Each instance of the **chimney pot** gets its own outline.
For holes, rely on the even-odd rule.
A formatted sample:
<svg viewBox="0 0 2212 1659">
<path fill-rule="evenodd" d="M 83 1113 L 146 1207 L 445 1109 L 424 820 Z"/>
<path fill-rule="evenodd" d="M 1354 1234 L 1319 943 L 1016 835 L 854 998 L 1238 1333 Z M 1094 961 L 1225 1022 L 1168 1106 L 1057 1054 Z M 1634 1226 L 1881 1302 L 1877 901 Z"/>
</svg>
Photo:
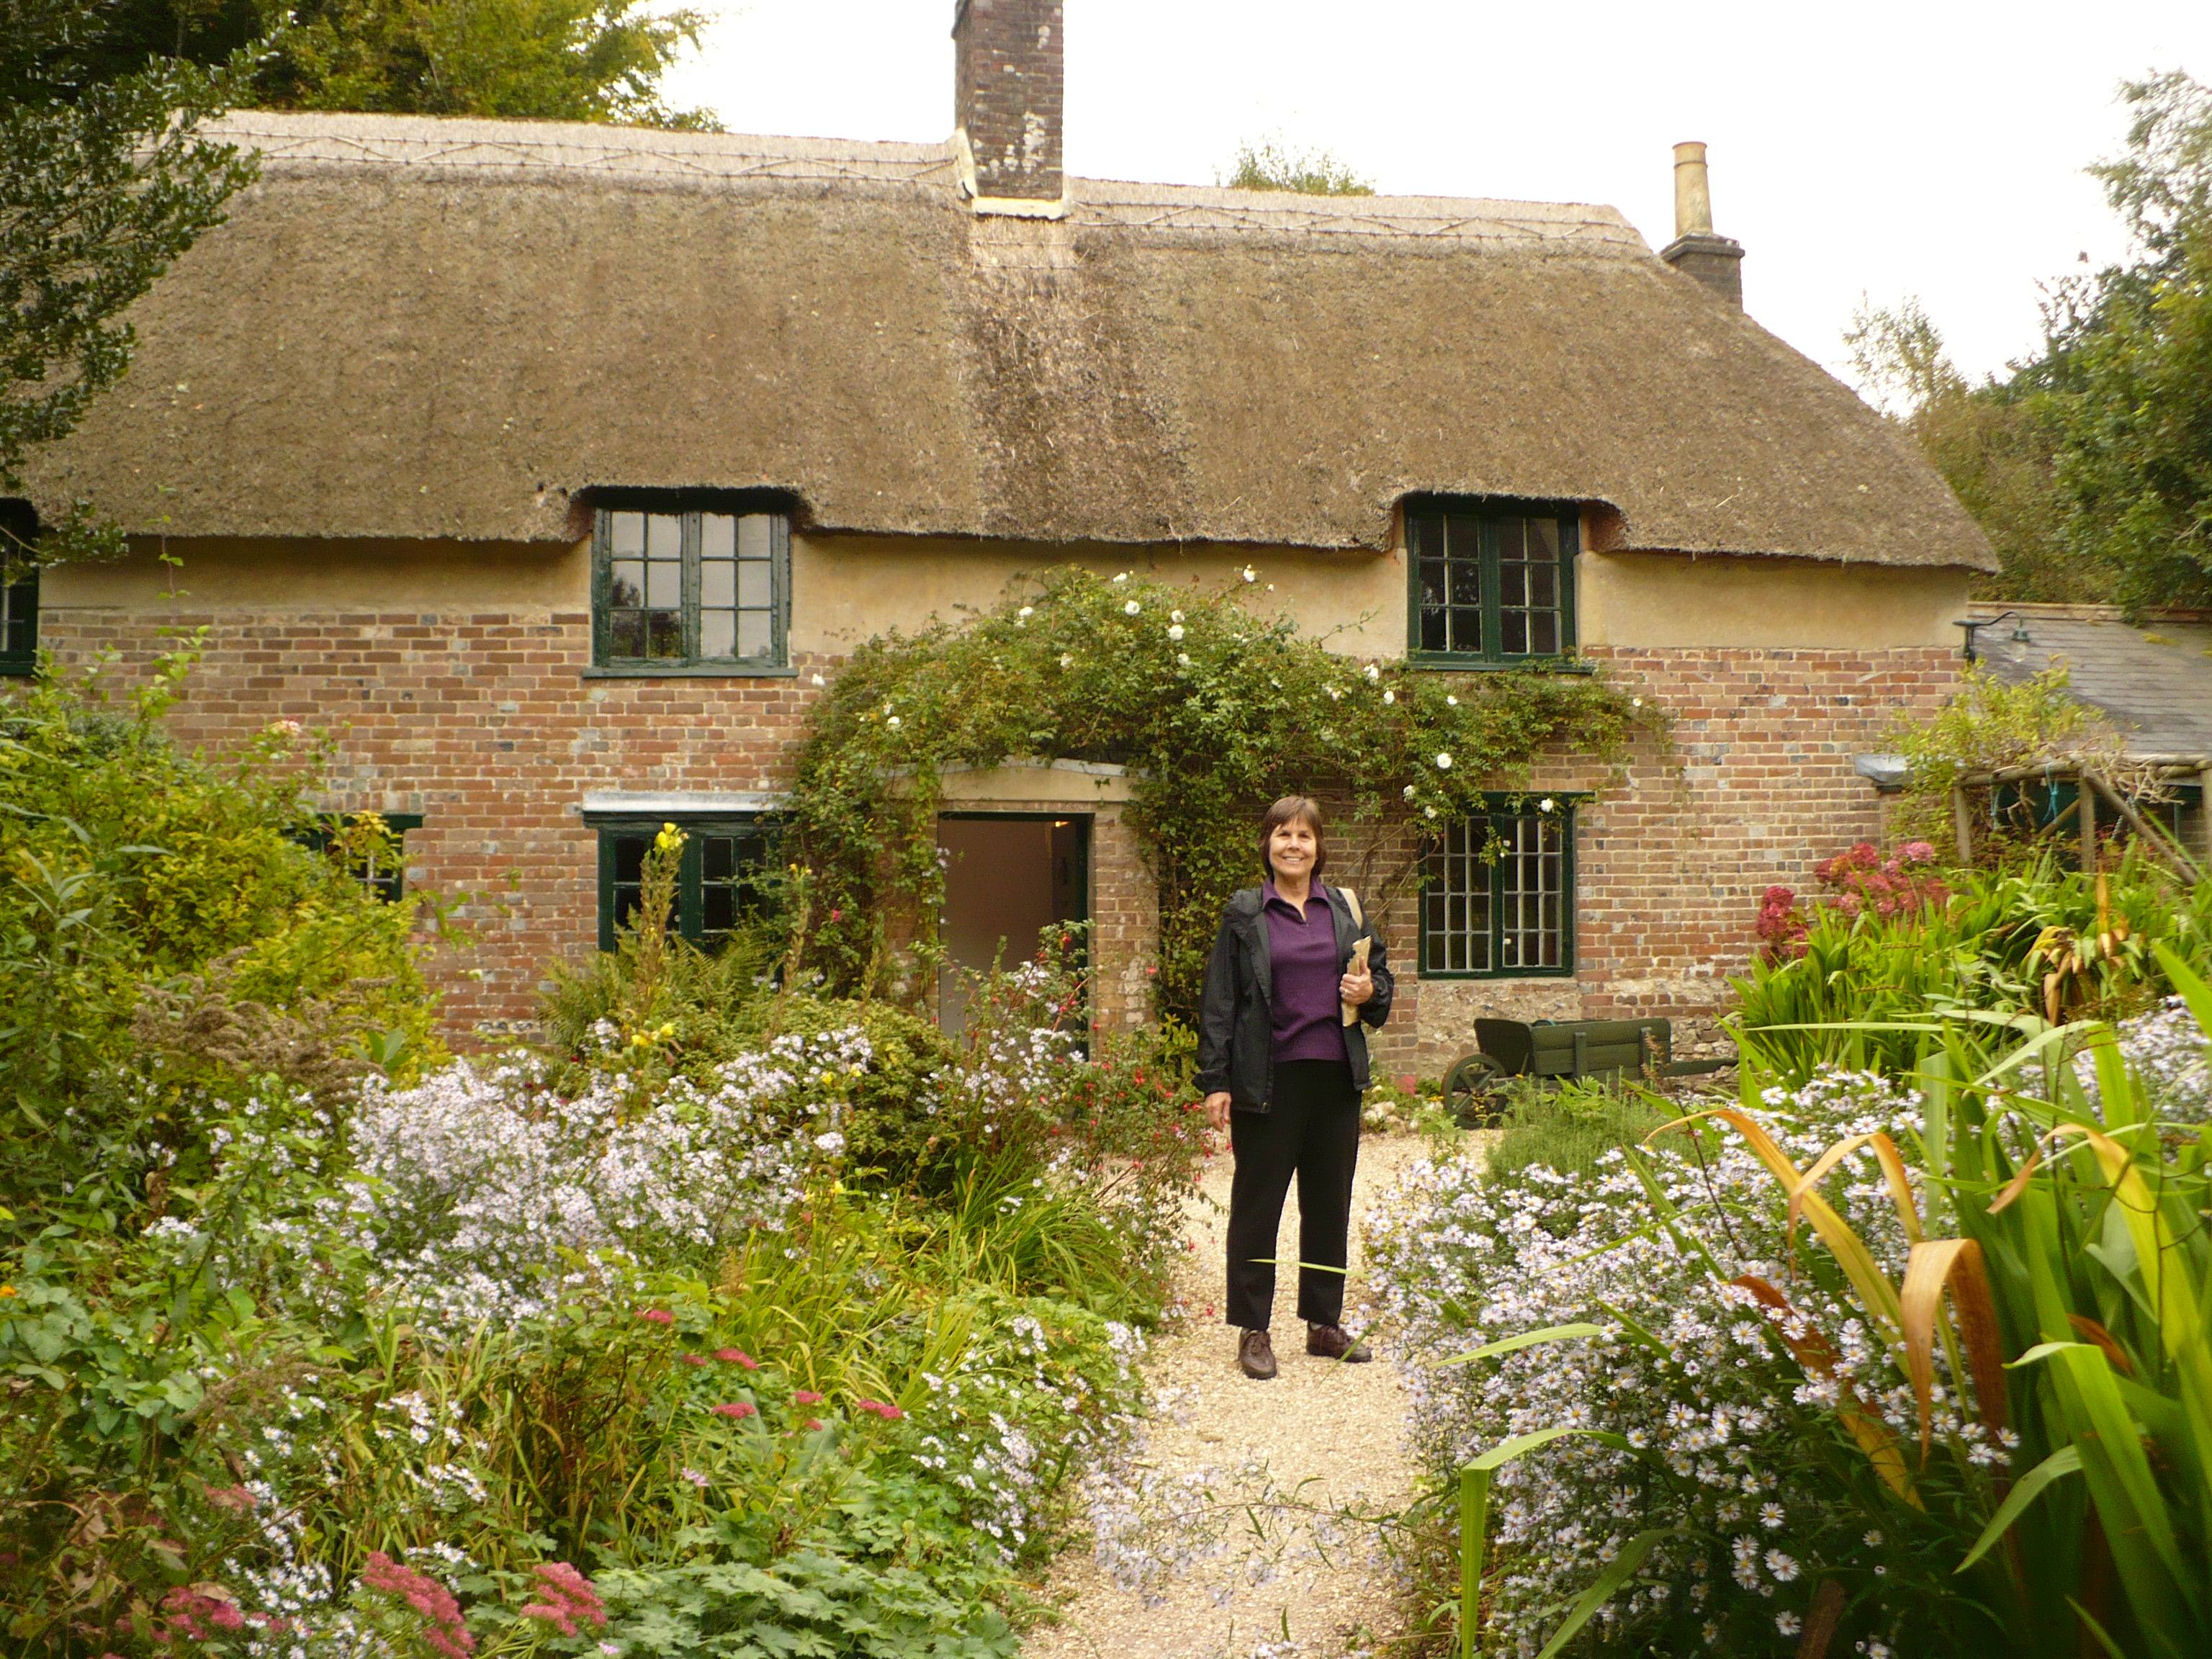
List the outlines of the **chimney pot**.
<svg viewBox="0 0 2212 1659">
<path fill-rule="evenodd" d="M 1740 311 L 1742 307 L 1741 265 L 1744 252 L 1741 244 L 1714 232 L 1705 145 L 1703 142 L 1685 142 L 1674 146 L 1676 236 L 1660 255 L 1664 261 L 1711 290 Z"/>
<path fill-rule="evenodd" d="M 1053 217 L 1064 210 L 1064 6 L 1056 0 L 958 0 L 952 30 L 956 51 L 956 149 L 960 152 L 963 173 L 977 210 Z"/>
</svg>

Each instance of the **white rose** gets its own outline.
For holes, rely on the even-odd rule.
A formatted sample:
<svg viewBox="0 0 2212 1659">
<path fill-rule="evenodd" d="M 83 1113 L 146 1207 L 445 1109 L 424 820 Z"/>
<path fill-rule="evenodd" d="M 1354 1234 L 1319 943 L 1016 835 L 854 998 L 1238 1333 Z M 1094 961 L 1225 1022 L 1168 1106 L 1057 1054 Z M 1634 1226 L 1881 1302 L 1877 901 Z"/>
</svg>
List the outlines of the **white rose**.
<svg viewBox="0 0 2212 1659">
<path fill-rule="evenodd" d="M 1438 769 L 1449 770 L 1453 763 L 1452 756 L 1448 752 L 1438 752 L 1435 758 L 1435 763 Z"/>
<path fill-rule="evenodd" d="M 1554 809 L 1554 800 L 1547 796 L 1540 802 L 1540 811 L 1545 813 L 1551 813 Z"/>
<path fill-rule="evenodd" d="M 1113 583 L 1117 584 L 1126 582 L 1129 578 L 1129 573 L 1124 572 L 1117 574 L 1111 579 Z"/>
<path fill-rule="evenodd" d="M 1034 606 L 1025 605 L 1019 609 L 1017 614 L 1019 617 L 1027 618 L 1034 614 Z"/>
<path fill-rule="evenodd" d="M 1394 690 L 1386 690 L 1382 695 L 1382 702 L 1387 707 L 1395 705 L 1395 698 Z"/>
<path fill-rule="evenodd" d="M 894 714 L 887 717 L 886 723 L 888 726 L 893 729 L 899 729 L 902 724 L 901 717 Z"/>
<path fill-rule="evenodd" d="M 1185 614 L 1179 610 L 1173 610 L 1170 613 L 1170 619 L 1172 623 L 1180 623 L 1185 620 Z"/>
<path fill-rule="evenodd" d="M 1180 666 L 1188 667 L 1191 665 L 1192 660 L 1191 657 L 1187 653 L 1178 653 L 1177 662 Z"/>
<path fill-rule="evenodd" d="M 1131 599 L 1126 603 L 1123 608 L 1125 614 L 1133 617 L 1139 614 L 1141 607 L 1139 602 Z"/>
<path fill-rule="evenodd" d="M 1060 666 L 1064 670 L 1073 669 L 1075 659 L 1072 653 L 1063 653 L 1059 659 Z"/>
<path fill-rule="evenodd" d="M 1186 629 L 1180 624 L 1170 625 L 1167 632 L 1167 637 L 1172 642 L 1181 642 L 1185 636 Z"/>
<path fill-rule="evenodd" d="M 1247 583 L 1251 583 L 1256 580 L 1256 573 L 1251 567 L 1248 566 L 1242 570 L 1242 580 Z"/>
</svg>

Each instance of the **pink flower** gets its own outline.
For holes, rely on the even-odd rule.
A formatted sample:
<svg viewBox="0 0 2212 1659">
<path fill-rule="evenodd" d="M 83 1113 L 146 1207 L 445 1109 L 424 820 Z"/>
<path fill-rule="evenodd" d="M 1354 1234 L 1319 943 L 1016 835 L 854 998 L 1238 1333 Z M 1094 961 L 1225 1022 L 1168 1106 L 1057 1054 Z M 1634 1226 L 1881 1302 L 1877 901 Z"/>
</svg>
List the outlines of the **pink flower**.
<svg viewBox="0 0 2212 1659">
<path fill-rule="evenodd" d="M 819 1431 L 823 1429 L 823 1422 L 817 1419 L 810 1419 L 805 1420 L 804 1426 L 808 1431 Z"/>
<path fill-rule="evenodd" d="M 864 1399 L 855 1402 L 855 1409 L 878 1415 L 887 1420 L 895 1420 L 903 1418 L 905 1414 L 900 1407 L 885 1402 L 867 1399 Z"/>
<path fill-rule="evenodd" d="M 563 1562 L 538 1565 L 533 1571 L 546 1600 L 523 1607 L 520 1615 L 553 1624 L 563 1636 L 575 1636 L 579 1620 L 604 1627 L 607 1621 L 605 1612 L 593 1584 L 570 1564 Z"/>
<path fill-rule="evenodd" d="M 824 1397 L 822 1394 L 810 1390 L 799 1389 L 793 1391 L 792 1397 L 794 1403 L 801 1405 L 811 1405 L 820 1403 Z"/>
<path fill-rule="evenodd" d="M 750 1370 L 756 1370 L 759 1369 L 758 1364 L 743 1351 L 732 1347 L 725 1347 L 715 1351 L 713 1358 L 722 1362 L 737 1364 Z"/>
<path fill-rule="evenodd" d="M 744 1401 L 718 1403 L 709 1408 L 712 1413 L 734 1419 L 744 1419 L 757 1415 L 757 1408 L 753 1403 Z"/>
<path fill-rule="evenodd" d="M 671 1325 L 674 1322 L 674 1316 L 669 1310 L 659 1309 L 647 1309 L 639 1310 L 638 1317 L 665 1326 Z"/>
<path fill-rule="evenodd" d="M 1926 841 L 1916 841 L 1904 844 L 1899 850 L 1899 856 L 1903 862 L 1909 864 L 1933 862 L 1936 855 L 1935 847 Z"/>
<path fill-rule="evenodd" d="M 694 1353 L 686 1353 L 681 1356 L 681 1363 L 693 1366 L 703 1366 L 709 1363 L 706 1357 Z"/>
<path fill-rule="evenodd" d="M 403 1599 L 426 1623 L 421 1633 L 425 1642 L 444 1659 L 465 1659 L 475 1651 L 475 1638 L 465 1628 L 457 1601 L 445 1586 L 428 1576 L 397 1564 L 381 1552 L 371 1552 L 360 1578 L 364 1588 Z"/>
</svg>

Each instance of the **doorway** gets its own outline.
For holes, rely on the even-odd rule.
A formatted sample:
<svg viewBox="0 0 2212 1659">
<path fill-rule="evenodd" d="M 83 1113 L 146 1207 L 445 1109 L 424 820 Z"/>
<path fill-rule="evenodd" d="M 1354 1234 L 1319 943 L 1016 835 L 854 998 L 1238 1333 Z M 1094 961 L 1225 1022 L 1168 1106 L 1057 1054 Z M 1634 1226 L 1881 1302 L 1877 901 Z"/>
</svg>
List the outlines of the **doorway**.
<svg viewBox="0 0 2212 1659">
<path fill-rule="evenodd" d="M 1045 927 L 1087 920 L 1091 817 L 1084 814 L 956 813 L 939 817 L 937 841 L 946 864 L 945 902 L 939 936 L 950 962 L 939 978 L 939 1023 L 949 1035 L 964 1028 L 968 988 L 957 969 L 984 972 L 996 961 L 1007 967 L 1030 958 Z"/>
</svg>

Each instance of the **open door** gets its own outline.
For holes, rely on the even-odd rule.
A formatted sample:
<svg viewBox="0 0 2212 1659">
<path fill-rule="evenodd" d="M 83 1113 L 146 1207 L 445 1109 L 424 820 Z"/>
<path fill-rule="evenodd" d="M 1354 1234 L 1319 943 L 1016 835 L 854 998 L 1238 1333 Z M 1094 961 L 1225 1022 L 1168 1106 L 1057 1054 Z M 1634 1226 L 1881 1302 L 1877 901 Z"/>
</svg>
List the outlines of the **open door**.
<svg viewBox="0 0 2212 1659">
<path fill-rule="evenodd" d="M 995 961 L 1008 967 L 1030 958 L 1045 927 L 1087 920 L 1091 818 L 1086 815 L 946 813 L 939 819 L 939 845 L 947 860 L 945 907 L 939 936 L 952 965 L 973 971 L 988 970 Z M 965 1025 L 966 991 L 959 974 L 950 967 L 939 976 L 939 1017 L 943 1030 L 956 1034 Z"/>
</svg>

